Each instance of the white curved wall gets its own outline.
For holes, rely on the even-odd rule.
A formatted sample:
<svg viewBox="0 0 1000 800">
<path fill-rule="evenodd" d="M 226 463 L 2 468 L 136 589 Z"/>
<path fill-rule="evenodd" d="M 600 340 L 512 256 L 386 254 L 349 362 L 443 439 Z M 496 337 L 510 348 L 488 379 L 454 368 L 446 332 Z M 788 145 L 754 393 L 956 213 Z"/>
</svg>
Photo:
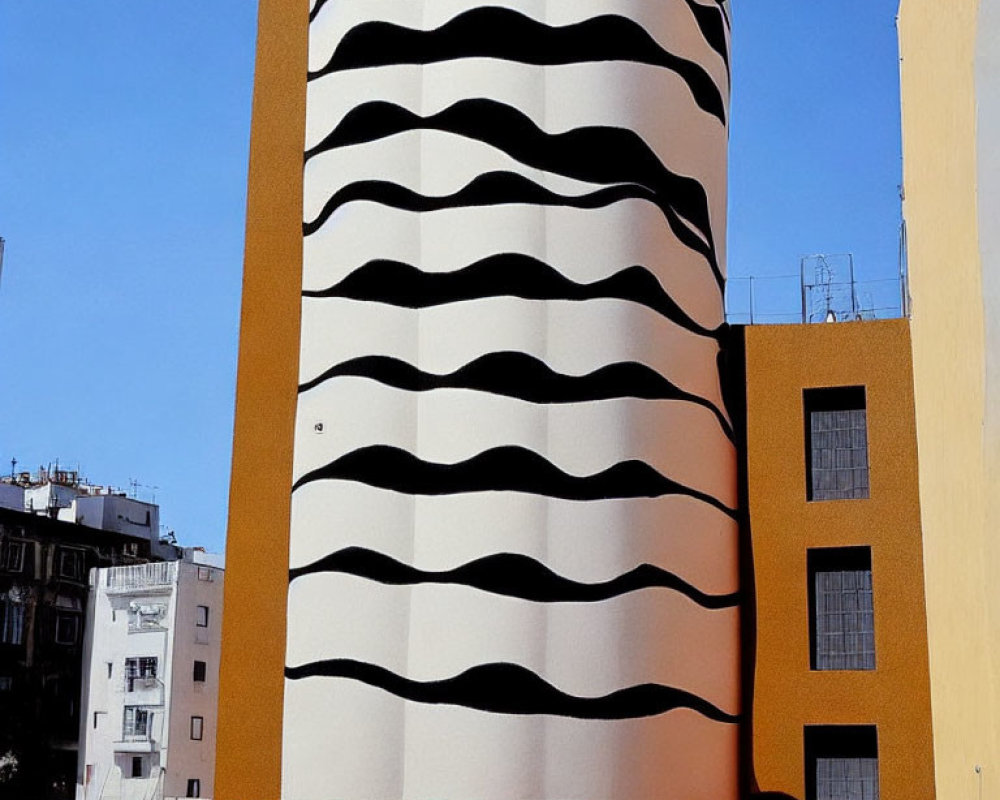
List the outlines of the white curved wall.
<svg viewBox="0 0 1000 800">
<path fill-rule="evenodd" d="M 300 394 L 295 439 L 283 759 L 283 796 L 291 800 L 330 798 L 538 799 L 543 798 L 735 798 L 738 793 L 739 640 L 735 452 L 716 367 L 725 259 L 728 18 L 713 0 L 507 0 L 487 6 L 468 0 L 318 2 L 311 23 L 304 181 L 304 259 Z"/>
</svg>

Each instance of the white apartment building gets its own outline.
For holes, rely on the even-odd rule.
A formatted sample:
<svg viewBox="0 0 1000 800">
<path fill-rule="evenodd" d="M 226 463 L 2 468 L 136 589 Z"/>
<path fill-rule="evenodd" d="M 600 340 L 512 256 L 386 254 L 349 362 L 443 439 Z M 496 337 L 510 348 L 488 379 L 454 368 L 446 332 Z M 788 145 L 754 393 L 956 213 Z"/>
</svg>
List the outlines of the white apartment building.
<svg viewBox="0 0 1000 800">
<path fill-rule="evenodd" d="M 76 800 L 171 800 L 175 798 L 212 797 L 215 766 L 215 739 L 224 572 L 222 558 L 187 548 L 181 561 L 107 568 L 92 571 L 82 686 L 80 753 Z"/>
</svg>

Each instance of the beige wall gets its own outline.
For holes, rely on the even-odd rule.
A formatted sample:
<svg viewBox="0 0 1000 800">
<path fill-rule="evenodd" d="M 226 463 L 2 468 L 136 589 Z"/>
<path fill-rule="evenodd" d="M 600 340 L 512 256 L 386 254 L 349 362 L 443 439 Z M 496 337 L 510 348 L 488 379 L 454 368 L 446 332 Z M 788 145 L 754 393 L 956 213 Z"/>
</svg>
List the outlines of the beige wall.
<svg viewBox="0 0 1000 800">
<path fill-rule="evenodd" d="M 977 199 L 977 102 L 975 82 L 978 0 L 903 0 L 900 15 L 904 172 L 911 280 L 914 375 L 933 714 L 938 798 L 994 797 L 1000 789 L 1000 768 L 995 679 L 1000 662 L 999 593 L 995 587 L 1000 563 L 994 520 L 998 494 L 994 458 L 987 458 L 988 442 L 995 439 L 986 426 L 987 347 Z M 997 43 L 980 36 L 980 47 L 998 47 Z"/>
</svg>

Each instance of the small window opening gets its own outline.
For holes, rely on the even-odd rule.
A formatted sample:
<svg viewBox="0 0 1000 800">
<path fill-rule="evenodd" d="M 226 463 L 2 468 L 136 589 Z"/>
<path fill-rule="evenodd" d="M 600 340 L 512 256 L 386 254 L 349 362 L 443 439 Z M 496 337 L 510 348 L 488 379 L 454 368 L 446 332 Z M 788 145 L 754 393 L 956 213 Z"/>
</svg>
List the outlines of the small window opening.
<svg viewBox="0 0 1000 800">
<path fill-rule="evenodd" d="M 806 389 L 803 393 L 805 420 L 807 499 L 813 501 L 848 499 L 864 499 L 870 497 L 866 402 L 865 388 L 861 386 Z"/>
<path fill-rule="evenodd" d="M 879 782 L 877 732 L 876 727 L 871 725 L 855 725 L 851 726 L 806 726 L 804 732 L 806 768 L 806 800 L 879 800 Z"/>
</svg>

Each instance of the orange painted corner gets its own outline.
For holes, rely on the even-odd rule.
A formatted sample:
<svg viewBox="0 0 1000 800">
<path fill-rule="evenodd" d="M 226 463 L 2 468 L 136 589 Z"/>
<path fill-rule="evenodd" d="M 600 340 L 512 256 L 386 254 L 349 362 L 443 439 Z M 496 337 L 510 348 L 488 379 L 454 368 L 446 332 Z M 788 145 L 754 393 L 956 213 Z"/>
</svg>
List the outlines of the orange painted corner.
<svg viewBox="0 0 1000 800">
<path fill-rule="evenodd" d="M 293 430 L 297 394 L 302 252 L 302 154 L 304 145 L 309 3 L 305 0 L 260 0 L 249 172 L 245 258 L 228 535 L 216 773 L 216 800 L 277 800 L 280 796 L 286 607 Z"/>
<path fill-rule="evenodd" d="M 815 724 L 868 724 L 877 726 L 881 796 L 934 799 L 934 768 L 911 349 L 908 320 L 808 325 L 757 326 L 746 329 L 747 423 L 747 483 L 756 603 L 756 648 L 752 710 L 753 769 L 759 789 L 805 797 L 804 726 Z M 810 669 L 807 550 L 811 548 L 870 545 L 874 593 L 876 669 L 872 671 L 816 671 Z M 806 501 L 804 388 L 865 385 L 871 494 L 868 500 Z"/>
</svg>

